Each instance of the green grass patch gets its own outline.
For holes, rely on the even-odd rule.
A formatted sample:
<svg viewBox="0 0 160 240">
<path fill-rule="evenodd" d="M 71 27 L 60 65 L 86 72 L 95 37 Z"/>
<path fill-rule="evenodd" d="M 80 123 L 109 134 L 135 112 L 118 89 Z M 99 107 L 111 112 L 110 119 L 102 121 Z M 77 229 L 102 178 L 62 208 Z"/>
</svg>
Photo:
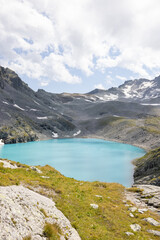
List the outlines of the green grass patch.
<svg viewBox="0 0 160 240">
<path fill-rule="evenodd" d="M 32 240 L 31 235 L 27 235 L 29 236 L 23 237 L 23 240 L 31 240 L 31 238 Z"/>
<path fill-rule="evenodd" d="M 143 189 L 140 189 L 136 187 L 130 187 L 132 188 L 128 188 L 125 190 L 132 192 L 139 193 L 143 193 Z"/>
<path fill-rule="evenodd" d="M 61 232 L 58 226 L 55 224 L 46 223 L 44 227 L 43 233 L 46 238 L 50 240 L 59 240 L 60 238 L 59 233 L 61 233 Z"/>
<path fill-rule="evenodd" d="M 42 207 L 40 210 L 45 217 L 47 218 L 48 216 L 46 212 Z"/>
</svg>

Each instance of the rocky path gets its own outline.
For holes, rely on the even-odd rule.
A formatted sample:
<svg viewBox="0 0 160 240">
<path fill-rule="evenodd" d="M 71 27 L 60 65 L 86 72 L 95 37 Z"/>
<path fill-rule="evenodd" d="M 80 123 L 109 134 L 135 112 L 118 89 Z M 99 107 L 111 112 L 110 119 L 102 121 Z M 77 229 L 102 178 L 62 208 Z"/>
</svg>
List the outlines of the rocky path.
<svg viewBox="0 0 160 240">
<path fill-rule="evenodd" d="M 154 212 L 160 215 L 160 187 L 155 186 L 151 185 L 134 185 L 135 188 L 137 188 L 137 193 L 136 191 L 134 192 L 126 191 L 125 196 L 127 201 L 130 201 L 135 206 L 130 207 L 124 199 L 124 202 L 129 208 L 128 209 L 130 212 L 130 217 L 134 219 L 134 213 L 137 211 L 142 214 L 148 211 L 149 210 Z M 160 223 L 154 219 L 150 217 L 145 218 L 143 220 L 147 222 L 152 226 L 160 227 Z M 141 226 L 138 224 L 131 224 L 130 226 L 132 230 L 132 231 L 136 232 L 141 230 Z M 148 229 L 147 231 L 152 234 L 158 237 L 160 237 L 160 231 L 158 230 Z M 134 235 L 132 232 L 127 232 L 125 233 L 129 236 Z"/>
<path fill-rule="evenodd" d="M 46 222 L 52 224 L 56 223 L 60 228 L 62 233 L 60 237 L 61 240 L 65 239 L 74 240 L 79 240 L 81 239 L 75 229 L 71 225 L 68 219 L 64 216 L 62 212 L 57 209 L 54 202 L 50 199 L 46 197 L 32 191 L 22 186 L 9 186 L 5 187 L 0 187 L 0 239 L 3 240 L 21 240 L 25 237 L 31 235 L 33 240 L 45 240 L 46 238 L 43 233 L 43 229 Z"/>
<path fill-rule="evenodd" d="M 139 208 L 146 208 L 150 210 L 155 212 L 160 215 L 160 187 L 152 185 L 134 185 L 134 187 L 136 187 L 142 191 L 136 192 L 132 192 L 126 191 L 126 199 L 130 201 L 134 204 Z"/>
</svg>

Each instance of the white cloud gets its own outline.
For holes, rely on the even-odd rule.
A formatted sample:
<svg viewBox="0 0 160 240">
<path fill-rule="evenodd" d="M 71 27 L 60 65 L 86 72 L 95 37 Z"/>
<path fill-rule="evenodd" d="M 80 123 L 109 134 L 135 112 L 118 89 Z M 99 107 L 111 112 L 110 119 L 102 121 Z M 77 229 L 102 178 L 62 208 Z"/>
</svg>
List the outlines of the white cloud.
<svg viewBox="0 0 160 240">
<path fill-rule="evenodd" d="M 50 77 L 48 78 L 55 81 L 64 81 L 68 83 L 80 83 L 81 81 L 81 79 L 77 76 L 71 74 L 65 65 L 64 57 L 61 55 L 59 55 L 52 53 L 50 55 L 43 60 L 44 64 L 46 67 L 47 72 L 45 73 L 44 71 L 44 76 L 46 73 L 46 77 Z"/>
<path fill-rule="evenodd" d="M 120 57 L 115 58 L 117 59 L 113 59 L 110 57 L 102 57 L 104 58 L 99 58 L 97 61 L 96 68 L 99 69 L 103 72 L 104 72 L 106 68 L 110 68 L 118 66 L 118 62 L 120 61 Z"/>
<path fill-rule="evenodd" d="M 106 68 L 112 68 L 119 67 L 130 70 L 141 77 L 152 77 L 160 71 L 160 30 L 160 17 L 159 19 L 160 4 L 160 0 L 131 1 L 133 0 L 93 0 L 66 0 L 68 1 L 60 0 L 27 0 L 23 1 L 19 0 L 0 0 L 1 5 L 0 12 L 0 64 L 11 68 L 21 74 L 26 74 L 28 77 L 40 79 L 41 85 L 50 81 L 57 81 L 71 83 L 77 83 L 81 82 L 80 77 L 75 74 L 76 70 L 80 70 L 88 76 L 92 75 L 96 69 L 104 73 Z M 119 51 L 119 55 L 112 57 L 110 49 Z M 124 80 L 119 75 L 119 79 Z"/>
<path fill-rule="evenodd" d="M 108 88 L 111 87 L 112 87 L 116 84 L 114 84 L 114 80 L 110 74 L 106 75 L 106 84 Z"/>
<path fill-rule="evenodd" d="M 105 90 L 105 86 L 104 88 L 103 84 L 100 83 L 93 86 L 95 87 L 93 88 Z"/>
<path fill-rule="evenodd" d="M 116 79 L 117 78 L 123 81 L 126 81 L 128 79 L 126 77 L 118 75 L 116 75 Z"/>
<path fill-rule="evenodd" d="M 42 82 L 39 84 L 43 87 L 44 86 L 48 86 L 49 83 L 47 82 Z"/>
</svg>

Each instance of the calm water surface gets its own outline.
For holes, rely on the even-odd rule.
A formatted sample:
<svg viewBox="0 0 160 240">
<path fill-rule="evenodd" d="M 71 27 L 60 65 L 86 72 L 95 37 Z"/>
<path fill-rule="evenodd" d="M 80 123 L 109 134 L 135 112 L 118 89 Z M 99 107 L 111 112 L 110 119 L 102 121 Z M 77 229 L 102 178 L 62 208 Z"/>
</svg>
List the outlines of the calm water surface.
<svg viewBox="0 0 160 240">
<path fill-rule="evenodd" d="M 9 145 L 5 145 L 0 147 L 0 157 L 5 158 L 29 165 L 42 165 L 42 166 L 47 164 L 52 166 L 62 173 L 64 175 L 68 177 L 72 177 L 78 180 L 82 180 L 110 182 L 117 182 L 122 184 L 126 186 L 131 186 L 133 179 L 132 177 L 133 173 L 133 166 L 130 162 L 134 159 L 142 156 L 146 153 L 143 149 L 126 144 L 119 143 L 96 139 L 55 139 L 53 140 L 24 143 L 15 144 Z"/>
</svg>

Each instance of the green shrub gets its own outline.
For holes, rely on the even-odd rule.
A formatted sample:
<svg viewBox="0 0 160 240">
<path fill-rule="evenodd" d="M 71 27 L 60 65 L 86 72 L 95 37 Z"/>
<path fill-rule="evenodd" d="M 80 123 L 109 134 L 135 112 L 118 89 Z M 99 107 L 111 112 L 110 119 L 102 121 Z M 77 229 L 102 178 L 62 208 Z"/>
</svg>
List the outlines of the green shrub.
<svg viewBox="0 0 160 240">
<path fill-rule="evenodd" d="M 58 240 L 60 239 L 59 232 L 60 234 L 60 230 L 57 224 L 54 224 L 46 223 L 44 227 L 44 231 L 43 232 L 44 236 L 48 238 L 50 240 Z"/>
<path fill-rule="evenodd" d="M 27 235 L 29 236 L 24 237 L 23 240 L 31 240 L 31 235 Z"/>
</svg>

